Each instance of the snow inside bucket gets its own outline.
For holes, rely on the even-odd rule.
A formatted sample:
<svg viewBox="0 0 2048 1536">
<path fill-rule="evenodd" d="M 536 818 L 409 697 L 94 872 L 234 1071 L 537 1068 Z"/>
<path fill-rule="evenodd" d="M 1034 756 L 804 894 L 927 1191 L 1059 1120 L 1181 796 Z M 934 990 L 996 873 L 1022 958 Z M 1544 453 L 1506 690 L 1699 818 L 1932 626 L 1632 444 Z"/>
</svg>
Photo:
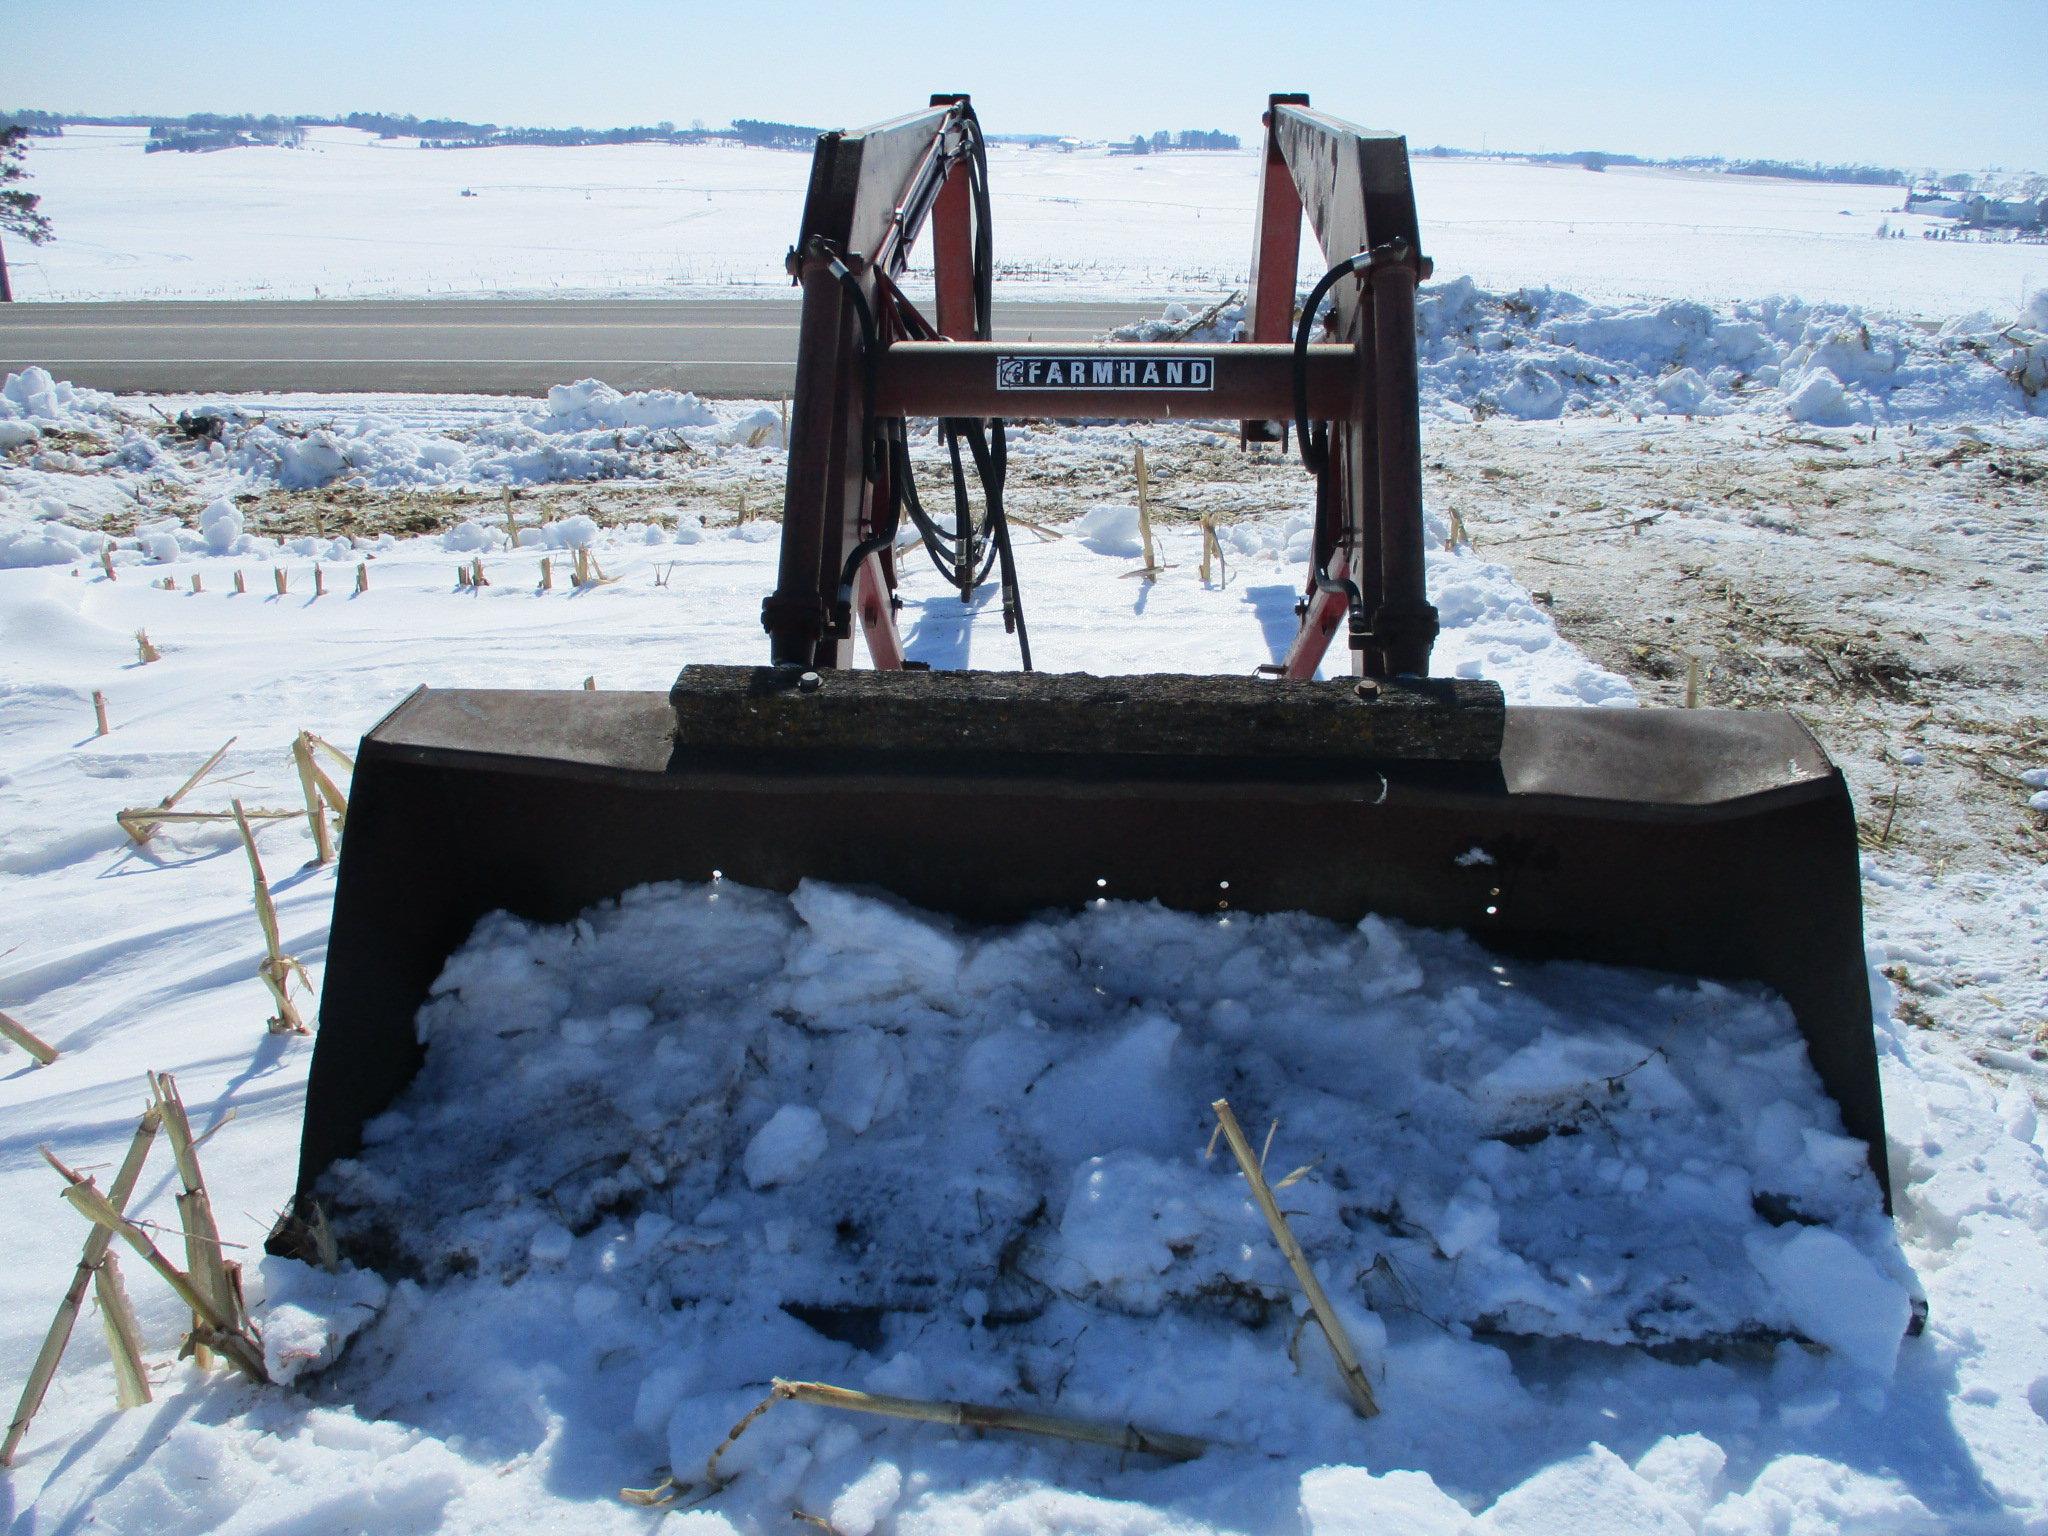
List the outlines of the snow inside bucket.
<svg viewBox="0 0 2048 1536">
<path fill-rule="evenodd" d="M 1027 1353 L 1093 1315 L 1284 1338 L 1295 1326 L 1296 1289 L 1227 1155 L 1207 1156 L 1213 1099 L 1227 1097 L 1256 1139 L 1277 1119 L 1268 1167 L 1295 1227 L 1330 1291 L 1355 1312 L 1481 1334 L 1698 1349 L 1787 1337 L 1811 1338 L 1887 1373 L 1907 1316 L 1906 1273 L 1863 1155 L 1814 1077 L 1789 1012 L 1768 993 L 1608 968 L 1506 963 L 1464 939 L 1368 918 L 1353 929 L 1300 915 L 1204 917 L 1120 903 L 998 930 L 970 930 L 871 896 L 809 883 L 788 898 L 722 883 L 643 888 L 559 928 L 493 916 L 449 963 L 419 1021 L 426 1066 L 356 1159 L 330 1173 L 324 1195 L 345 1247 L 428 1282 L 565 1273 L 601 1294 L 606 1317 L 759 1301 L 884 1354 L 913 1338 L 981 1329 L 979 1347 Z"/>
</svg>

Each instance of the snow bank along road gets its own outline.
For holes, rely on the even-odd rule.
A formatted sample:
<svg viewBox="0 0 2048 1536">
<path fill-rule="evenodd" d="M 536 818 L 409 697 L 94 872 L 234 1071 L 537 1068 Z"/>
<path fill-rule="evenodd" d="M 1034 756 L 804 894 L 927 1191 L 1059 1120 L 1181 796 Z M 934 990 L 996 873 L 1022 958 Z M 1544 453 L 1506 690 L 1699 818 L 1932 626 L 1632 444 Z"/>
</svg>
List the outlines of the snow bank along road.
<svg viewBox="0 0 2048 1536">
<path fill-rule="evenodd" d="M 551 300 L 540 301 L 138 302 L 19 304 L 0 308 L 0 376 L 38 364 L 77 384 L 116 391 L 312 390 L 537 393 L 567 378 L 595 377 L 621 390 L 688 389 L 700 395 L 774 397 L 792 385 L 799 304 L 793 299 Z M 1010 302 L 998 310 L 998 340 L 1085 341 L 1158 306 L 1147 303 Z"/>
</svg>

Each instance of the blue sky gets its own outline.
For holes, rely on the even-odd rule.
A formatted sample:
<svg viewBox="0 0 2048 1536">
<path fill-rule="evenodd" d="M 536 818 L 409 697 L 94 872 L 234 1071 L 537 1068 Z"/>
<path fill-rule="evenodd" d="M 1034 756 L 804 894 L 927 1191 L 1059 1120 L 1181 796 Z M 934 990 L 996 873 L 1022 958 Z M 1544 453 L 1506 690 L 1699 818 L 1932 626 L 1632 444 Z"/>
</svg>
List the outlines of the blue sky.
<svg viewBox="0 0 2048 1536">
<path fill-rule="evenodd" d="M 1377 3 L 1055 0 L 1009 5 L 886 0 L 844 5 L 757 0 L 745 3 L 385 0 L 261 0 L 245 8 L 169 7 L 156 0 L 7 0 L 0 105 L 79 110 L 337 112 L 369 108 L 534 125 L 723 122 L 738 114 L 840 127 L 897 114 L 942 88 L 971 90 L 990 132 L 1057 131 L 1104 138 L 1160 128 L 1220 127 L 1250 136 L 1266 92 L 1307 89 L 1320 107 L 1425 144 L 1862 160 L 1898 166 L 2048 168 L 2048 92 L 2037 79 L 2048 6 L 2039 0 L 1608 3 Z"/>
</svg>

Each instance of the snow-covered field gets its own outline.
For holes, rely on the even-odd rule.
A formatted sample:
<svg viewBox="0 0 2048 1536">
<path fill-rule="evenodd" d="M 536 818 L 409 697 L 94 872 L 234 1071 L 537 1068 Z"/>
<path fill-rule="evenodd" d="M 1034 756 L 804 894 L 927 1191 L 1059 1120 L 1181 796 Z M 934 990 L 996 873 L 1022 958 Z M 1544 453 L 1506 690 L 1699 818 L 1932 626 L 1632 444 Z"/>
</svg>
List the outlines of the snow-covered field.
<svg viewBox="0 0 2048 1536">
<path fill-rule="evenodd" d="M 9 243 L 19 294 L 35 299 L 787 292 L 781 258 L 794 232 L 810 158 L 799 153 L 711 146 L 521 147 L 436 152 L 343 129 L 311 130 L 306 148 L 145 155 L 142 130 L 79 128 L 33 145 L 29 163 L 59 239 L 38 251 Z M 1491 289 L 1556 286 L 1591 297 L 1735 301 L 1780 294 L 1936 319 L 1976 308 L 2009 314 L 2029 289 L 2048 283 L 2048 247 L 1921 241 L 1925 220 L 1901 216 L 1899 190 L 1623 168 L 1600 174 L 1507 162 L 1423 159 L 1414 168 L 1422 227 L 1442 278 L 1466 276 Z M 1246 281 L 1257 158 L 1249 152 L 1135 157 L 997 147 L 990 158 L 997 254 L 1005 294 L 1146 299 L 1230 289 Z M 1309 241 L 1303 275 L 1321 270 Z M 1908 239 L 1876 239 L 1886 221 Z"/>
<path fill-rule="evenodd" d="M 0 1497 L 10 1531 L 645 1530 L 654 1519 L 615 1498 L 669 1465 L 686 1483 L 775 1374 L 913 1395 L 1030 1403 L 1214 1440 L 1193 1464 L 774 1407 L 721 1461 L 741 1477 L 677 1528 L 783 1530 L 797 1509 L 845 1532 L 1545 1531 L 2048 1531 L 2048 1141 L 2022 1076 L 1983 1064 L 1976 1041 L 1899 1022 L 1880 966 L 1955 967 L 2033 1007 L 2039 976 L 1994 976 L 1918 867 L 1875 858 L 1871 951 L 1899 1215 L 1887 1225 L 1777 1006 L 1752 994 L 1584 967 L 1505 967 L 1457 939 L 1388 925 L 1178 917 L 1124 904 L 984 934 L 844 892 L 668 887 L 563 931 L 489 925 L 424 1020 L 434 1062 L 404 1114 L 424 1160 L 389 1139 L 347 1178 L 359 1205 L 400 1177 L 433 1191 L 401 1238 L 426 1261 L 397 1284 L 266 1260 L 251 1277 L 277 1374 L 299 1374 L 353 1335 L 333 1369 L 264 1391 L 173 1362 L 178 1308 L 147 1274 L 133 1274 L 159 1401 L 117 1416 L 105 1354 L 86 1326 Z M 566 387 L 549 400 L 112 401 L 29 376 L 7 384 L 0 487 L 15 566 L 0 573 L 0 1004 L 64 1050 L 50 1068 L 0 1055 L 0 1391 L 20 1381 L 84 1235 L 36 1147 L 105 1174 L 139 1109 L 145 1067 L 179 1074 L 230 1241 L 257 1244 L 290 1190 L 308 1043 L 267 1035 L 246 869 L 230 833 L 187 829 L 132 848 L 114 811 L 155 802 L 231 735 L 239 740 L 195 805 L 296 803 L 286 743 L 302 727 L 345 744 L 415 684 L 663 688 L 684 661 L 755 661 L 777 526 L 703 514 L 704 489 L 774 470 L 780 424 L 761 406 Z M 1228 525 L 1229 580 L 1203 585 L 1192 529 L 1165 528 L 1165 577 L 1138 584 L 1110 470 L 1061 491 L 1090 531 L 1020 550 L 1041 665 L 1104 672 L 1243 669 L 1284 644 L 1306 533 L 1306 478 L 1273 465 L 1274 512 Z M 1426 345 L 1434 415 L 1470 415 L 1661 411 L 1657 311 L 1603 334 L 1566 302 L 1533 316 L 1448 284 Z M 1738 389 L 1739 312 L 1691 316 L 1700 433 L 1828 432 L 1791 412 L 1800 381 L 1825 366 L 1866 418 L 1937 441 L 1987 430 L 2044 447 L 2026 392 L 1968 347 L 1937 343 L 1862 377 L 1799 330 L 1769 343 L 1794 378 Z M 1631 685 L 1577 653 L 1502 564 L 1438 547 L 1430 581 L 1447 626 L 1438 667 L 1498 677 L 1514 701 L 1628 707 Z M 1216 1092 L 1258 1125 L 1276 1115 L 1275 1171 L 1312 1165 L 1285 1196 L 1365 1352 L 1385 1414 L 1356 1421 L 1236 1180 L 1202 1150 Z M 495 497 L 430 537 L 273 535 L 253 510 L 293 483 L 334 498 L 565 486 L 636 491 L 629 519 L 527 521 L 515 549 Z M 999 612 L 962 606 L 923 572 L 906 585 L 911 653 L 945 665 L 1011 665 Z M 301 825 L 261 833 L 290 949 L 320 978 L 332 885 Z M 1128 432 L 1042 423 L 1016 431 L 1014 474 L 1120 462 Z M 2044 924 L 2041 871 L 2000 869 L 1996 909 L 2011 927 Z M 538 591 L 539 560 L 588 543 L 614 583 Z M 226 423 L 216 445 L 182 435 L 169 418 L 202 404 Z M 500 1131 L 556 1120 L 542 1146 L 463 1128 L 472 1109 Z M 171 1221 L 168 1179 L 144 1182 L 141 1213 Z M 601 1084 L 617 1116 L 562 1116 Z M 481 557 L 492 584 L 458 590 L 455 564 Z M 113 734 L 93 735 L 93 690 L 106 693 Z M 1531 393 L 1517 350 L 1561 389 Z M 1917 1295 L 1927 1329 L 1899 1337 Z"/>
</svg>

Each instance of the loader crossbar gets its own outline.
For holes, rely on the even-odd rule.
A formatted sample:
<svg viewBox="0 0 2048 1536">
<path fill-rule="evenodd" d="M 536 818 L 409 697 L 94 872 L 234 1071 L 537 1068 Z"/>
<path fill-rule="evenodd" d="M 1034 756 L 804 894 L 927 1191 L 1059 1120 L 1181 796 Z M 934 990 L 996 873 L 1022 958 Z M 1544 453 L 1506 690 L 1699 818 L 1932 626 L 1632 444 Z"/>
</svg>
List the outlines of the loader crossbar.
<svg viewBox="0 0 2048 1536">
<path fill-rule="evenodd" d="M 1136 419 L 1288 418 L 1294 410 L 1294 348 L 1274 345 L 1102 344 L 1076 347 L 1037 343 L 902 343 L 890 346 L 877 360 L 875 412 L 884 417 L 961 415 Z M 1362 385 L 1354 347 L 1319 343 L 1306 350 L 1307 406 L 1317 421 L 1353 415 Z"/>
</svg>

